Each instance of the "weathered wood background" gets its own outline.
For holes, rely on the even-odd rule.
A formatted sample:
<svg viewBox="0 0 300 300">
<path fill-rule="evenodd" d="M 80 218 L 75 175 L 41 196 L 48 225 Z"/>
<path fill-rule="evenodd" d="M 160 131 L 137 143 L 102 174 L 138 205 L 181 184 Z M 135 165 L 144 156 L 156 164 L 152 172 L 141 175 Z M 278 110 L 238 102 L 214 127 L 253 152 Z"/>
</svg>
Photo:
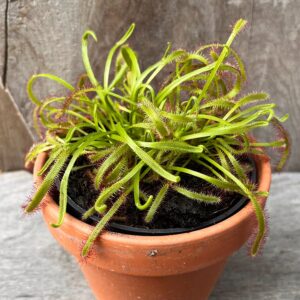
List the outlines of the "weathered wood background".
<svg viewBox="0 0 300 300">
<path fill-rule="evenodd" d="M 108 49 L 133 21 L 137 24 L 136 31 L 130 42 L 138 52 L 144 67 L 159 58 L 164 51 L 167 41 L 173 42 L 174 48 L 185 47 L 191 50 L 204 43 L 218 41 L 225 41 L 230 31 L 230 26 L 241 16 L 249 21 L 249 27 L 242 33 L 234 44 L 235 48 L 241 52 L 249 73 L 247 90 L 263 90 L 269 92 L 278 106 L 278 111 L 283 114 L 289 112 L 291 117 L 286 124 L 293 141 L 293 152 L 287 168 L 292 171 L 300 170 L 300 131 L 299 126 L 300 103 L 298 99 L 300 95 L 300 74 L 299 70 L 300 54 L 300 1 L 296 0 L 150 0 L 63 0 L 0 0 L 0 76 L 2 76 L 4 85 L 10 90 L 19 109 L 32 131 L 31 112 L 32 106 L 27 98 L 25 90 L 26 82 L 32 73 L 49 72 L 61 76 L 72 83 L 84 69 L 81 62 L 80 43 L 81 36 L 86 28 L 92 28 L 97 34 L 100 43 L 91 45 L 91 58 L 96 70 L 100 71 Z M 61 92 L 58 87 L 42 79 L 38 86 L 39 96 L 55 95 Z M 1 124 L 5 124 L 7 119 L 12 117 L 11 110 L 0 111 L 0 118 L 4 120 L 0 124 L 0 143 L 3 144 L 7 138 L 15 139 L 15 135 L 2 134 L 5 129 Z M 0 165 L 0 169 L 14 169 L 23 166 L 7 163 Z M 15 149 L 11 146 L 7 146 L 3 156 Z M 261 133 L 262 137 L 270 133 Z M 7 161 L 5 156 L 0 161 Z"/>
</svg>

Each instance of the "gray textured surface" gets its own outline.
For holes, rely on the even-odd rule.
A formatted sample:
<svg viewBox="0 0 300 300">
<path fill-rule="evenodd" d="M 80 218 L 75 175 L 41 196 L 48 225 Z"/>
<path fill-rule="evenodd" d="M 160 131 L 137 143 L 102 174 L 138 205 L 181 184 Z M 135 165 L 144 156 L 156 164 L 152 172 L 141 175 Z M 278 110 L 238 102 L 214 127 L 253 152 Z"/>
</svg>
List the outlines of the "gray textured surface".
<svg viewBox="0 0 300 300">
<path fill-rule="evenodd" d="M 25 202 L 27 196 L 31 192 L 32 180 L 32 176 L 24 171 L 16 171 L 18 172 L 4 173 L 0 175 L 0 255 L 1 259 L 0 268 L 0 300 L 21 299 L 78 300 L 87 300 L 93 298 L 83 278 L 79 269 L 72 258 L 68 254 L 64 252 L 51 236 L 43 222 L 40 214 L 29 216 L 23 216 L 20 205 Z"/>
<path fill-rule="evenodd" d="M 0 77 L 2 77 L 3 75 L 3 70 L 5 59 L 5 23 L 6 5 L 6 1 L 2 0 L 1 2 L 0 0 Z M 2 82 L 1 78 L 0 78 L 0 82 Z"/>
<path fill-rule="evenodd" d="M 101 69 L 107 50 L 127 28 L 131 22 L 136 22 L 137 29 L 130 42 L 138 52 L 145 66 L 158 59 L 163 52 L 167 41 L 172 41 L 175 47 L 186 47 L 192 50 L 204 42 L 225 41 L 230 31 L 230 27 L 238 18 L 243 17 L 249 21 L 249 26 L 239 37 L 234 46 L 241 52 L 249 71 L 248 90 L 263 90 L 269 92 L 274 102 L 278 103 L 280 113 L 290 112 L 291 118 L 286 124 L 293 139 L 293 154 L 287 170 L 300 170 L 299 128 L 298 123 L 300 111 L 300 74 L 298 70 L 300 38 L 300 1 L 296 0 L 172 0 L 112 0 L 108 1 L 100 0 L 56 0 L 46 1 L 26 0 L 10 1 L 8 6 L 8 37 L 7 84 L 27 121 L 31 126 L 31 105 L 26 96 L 25 84 L 31 74 L 39 72 L 51 72 L 73 82 L 83 70 L 80 51 L 80 38 L 85 28 L 92 28 L 99 36 L 99 44 L 91 46 L 91 59 L 97 71 Z M 45 80 L 40 80 L 37 91 L 41 96 L 56 95 L 61 93 L 57 86 L 51 84 Z M 3 15 L 6 0 L 2 0 L 0 6 L 0 14 Z M 2 62 L 3 42 L 0 37 L 0 58 Z M 3 22 L 1 17 L 0 36 L 3 37 Z M 268 132 L 261 135 L 267 136 Z"/>
<path fill-rule="evenodd" d="M 74 260 L 59 247 L 48 232 L 39 214 L 32 217 L 22 217 L 19 207 L 31 190 L 31 175 L 22 171 L 0 174 L 0 254 L 1 258 L 0 271 L 0 299 L 58 299 L 87 300 L 93 298 Z M 270 228 L 269 239 L 264 248 L 263 255 L 255 259 L 248 258 L 245 248 L 231 258 L 210 300 L 262 300 L 300 300 L 299 284 L 300 280 L 300 225 L 299 221 L 300 209 L 300 198 L 299 194 L 300 180 L 300 173 L 282 173 L 274 176 L 268 207 L 270 218 Z"/>
<path fill-rule="evenodd" d="M 1 127 L 0 136 L 0 171 L 5 171 L 19 169 L 24 163 L 24 158 L 26 154 L 30 148 L 33 142 L 33 137 L 30 132 L 19 110 L 11 96 L 9 92 L 3 88 L 0 81 L 0 116 L 2 116 L 0 119 L 0 129 Z"/>
</svg>

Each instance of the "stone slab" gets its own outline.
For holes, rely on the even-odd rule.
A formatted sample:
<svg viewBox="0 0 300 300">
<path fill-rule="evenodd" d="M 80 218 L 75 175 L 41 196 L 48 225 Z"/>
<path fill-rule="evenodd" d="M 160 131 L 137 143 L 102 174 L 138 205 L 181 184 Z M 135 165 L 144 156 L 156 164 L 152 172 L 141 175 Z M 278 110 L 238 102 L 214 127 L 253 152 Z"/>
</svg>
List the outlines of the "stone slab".
<svg viewBox="0 0 300 300">
<path fill-rule="evenodd" d="M 20 205 L 26 200 L 26 196 L 31 192 L 32 176 L 24 171 L 19 171 L 0 174 L 0 255 L 1 259 L 0 268 L 0 299 L 28 299 L 85 300 L 94 299 L 80 272 L 75 260 L 62 250 L 50 235 L 39 213 L 29 218 L 22 216 Z M 261 300 L 300 300 L 300 198 L 299 194 L 300 180 L 300 173 L 283 173 L 274 175 L 271 191 L 271 195 L 268 202 L 269 222 L 269 237 L 261 256 L 253 259 L 248 256 L 246 247 L 240 251 L 231 258 L 210 299 L 215 300 Z"/>
</svg>

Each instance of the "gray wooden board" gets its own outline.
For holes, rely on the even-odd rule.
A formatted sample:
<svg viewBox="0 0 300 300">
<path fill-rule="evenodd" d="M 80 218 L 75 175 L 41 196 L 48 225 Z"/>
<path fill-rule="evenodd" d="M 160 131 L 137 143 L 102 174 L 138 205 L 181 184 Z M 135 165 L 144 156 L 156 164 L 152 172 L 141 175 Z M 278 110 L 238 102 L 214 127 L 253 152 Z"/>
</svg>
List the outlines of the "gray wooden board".
<svg viewBox="0 0 300 300">
<path fill-rule="evenodd" d="M 3 70 L 5 62 L 5 40 L 6 42 L 5 35 L 5 23 L 6 5 L 7 5 L 6 0 L 1 0 L 0 3 L 0 77 L 4 76 L 3 75 Z"/>
<path fill-rule="evenodd" d="M 298 70 L 300 38 L 299 34 L 300 14 L 300 0 L 188 0 L 151 0 L 107 0 L 68 0 L 62 1 L 58 0 L 46 1 L 20 0 L 18 1 L 9 1 L 8 14 L 8 40 L 7 83 L 28 124 L 32 127 L 31 114 L 32 106 L 27 98 L 25 88 L 26 82 L 31 74 L 41 72 L 49 72 L 60 76 L 73 83 L 83 69 L 81 61 L 80 44 L 81 35 L 86 28 L 91 28 L 98 34 L 99 44 L 91 43 L 90 52 L 96 73 L 100 74 L 107 51 L 128 27 L 131 22 L 136 22 L 137 26 L 136 31 L 129 43 L 138 51 L 144 67 L 153 62 L 161 56 L 168 40 L 173 42 L 174 48 L 183 47 L 194 49 L 201 44 L 219 41 L 224 42 L 230 32 L 230 27 L 238 18 L 243 17 L 249 21 L 249 26 L 238 38 L 234 45 L 241 52 L 249 73 L 247 91 L 262 90 L 269 92 L 274 102 L 278 103 L 280 113 L 290 112 L 291 118 L 286 124 L 293 141 L 293 153 L 287 170 L 300 170 L 299 128 L 298 123 L 300 111 L 300 74 Z M 41 80 L 36 87 L 37 95 L 44 97 L 50 95 L 61 95 L 62 90 L 45 80 Z M 260 133 L 263 138 L 270 133 Z M 3 51 L 0 44 L 0 56 Z"/>
<path fill-rule="evenodd" d="M 62 250 L 50 235 L 39 214 L 29 217 L 22 216 L 20 206 L 31 191 L 32 179 L 31 175 L 23 171 L 0 174 L 0 255 L 1 259 L 0 268 L 0 299 L 62 299 L 83 300 L 94 299 L 74 260 Z M 274 175 L 268 207 L 270 217 L 269 224 L 269 237 L 261 256 L 254 259 L 247 256 L 245 247 L 231 258 L 211 297 L 212 300 L 254 300 L 300 300 L 300 283 L 300 198 L 299 194 L 300 180 L 300 173 L 283 173 Z"/>
<path fill-rule="evenodd" d="M 20 169 L 20 167 L 24 165 L 24 159 L 27 152 L 30 148 L 33 142 L 33 138 L 19 110 L 8 91 L 4 89 L 0 82 L 0 152 L 0 170 L 4 171 Z"/>
</svg>

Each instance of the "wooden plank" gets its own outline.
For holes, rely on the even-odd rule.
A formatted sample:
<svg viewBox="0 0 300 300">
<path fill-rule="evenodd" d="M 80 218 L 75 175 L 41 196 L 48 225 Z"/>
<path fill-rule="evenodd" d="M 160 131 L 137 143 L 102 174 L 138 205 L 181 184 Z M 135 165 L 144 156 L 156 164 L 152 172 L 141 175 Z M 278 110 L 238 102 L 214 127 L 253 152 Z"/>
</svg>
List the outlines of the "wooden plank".
<svg viewBox="0 0 300 300">
<path fill-rule="evenodd" d="M 63 77 L 73 83 L 82 69 L 82 65 L 80 59 L 80 40 L 81 34 L 86 26 L 86 19 L 90 10 L 89 5 L 86 1 L 63 1 L 55 0 L 50 2 L 46 1 L 15 1 L 10 3 L 9 10 L 9 19 L 8 50 L 9 54 L 7 78 L 8 86 L 12 93 L 20 109 L 31 129 L 33 132 L 31 113 L 33 106 L 28 99 L 26 92 L 26 85 L 27 81 L 32 74 L 43 72 L 52 73 Z M 56 85 L 46 80 L 42 80 L 36 87 L 38 96 L 46 96 L 59 94 L 62 90 Z"/>
<path fill-rule="evenodd" d="M 89 300 L 93 297 L 77 265 L 72 257 L 63 250 L 51 236 L 39 214 L 22 217 L 22 212 L 18 208 L 25 200 L 26 196 L 31 192 L 32 176 L 24 171 L 0 174 L 0 209 L 1 213 L 0 224 L 0 253 L 1 257 L 0 272 L 0 299 L 56 299 Z M 300 299 L 299 283 L 300 279 L 300 228 L 299 224 L 300 204 L 299 191 L 300 173 L 274 174 L 270 198 L 267 205 L 270 217 L 269 226 L 269 237 L 261 256 L 253 259 L 248 256 L 245 248 L 231 258 L 210 299 L 215 300 L 245 300 L 249 299 L 280 300 L 293 300 Z"/>
<path fill-rule="evenodd" d="M 299 29 L 300 19 L 300 2 L 296 0 L 284 1 L 254 1 L 251 32 L 249 43 L 249 49 L 246 58 L 249 75 L 248 84 L 251 89 L 267 91 L 270 94 L 271 98 L 278 106 L 279 115 L 290 114 L 290 119 L 284 124 L 290 134 L 292 141 L 292 154 L 287 169 L 291 171 L 300 170 L 300 129 L 299 125 L 300 105 L 300 74 L 298 70 L 298 63 L 300 60 L 300 53 L 298 50 L 300 46 L 300 33 Z M 267 138 L 270 133 L 262 131 L 260 134 L 261 137 Z M 274 135 L 270 139 L 274 139 Z"/>
<path fill-rule="evenodd" d="M 5 35 L 5 19 L 7 2 L 3 0 L 4 1 L 0 1 L 0 77 L 4 76 L 3 75 L 3 70 L 5 62 L 5 40 L 6 42 Z"/>
<path fill-rule="evenodd" d="M 26 153 L 30 148 L 33 142 L 33 138 L 25 122 L 9 92 L 3 88 L 1 84 L 0 85 L 0 155 L 0 170 L 4 171 L 11 170 L 22 169 L 24 165 L 24 158 Z"/>
<path fill-rule="evenodd" d="M 226 38 L 230 31 L 230 27 L 237 18 L 241 9 L 233 7 L 231 15 L 225 14 L 220 19 L 220 12 L 224 10 L 219 0 L 209 1 L 203 1 L 201 8 L 198 1 L 194 0 L 187 3 L 183 1 L 122 1 L 118 0 L 108 1 L 63 1 L 55 0 L 51 2 L 17 1 L 10 3 L 9 12 L 9 24 L 8 45 L 9 49 L 8 80 L 8 85 L 28 124 L 32 127 L 31 113 L 32 105 L 28 101 L 25 89 L 26 82 L 32 74 L 42 72 L 52 73 L 61 76 L 72 84 L 83 70 L 80 45 L 81 36 L 86 28 L 92 28 L 96 33 L 99 39 L 99 44 L 91 43 L 91 58 L 96 74 L 100 76 L 103 64 L 108 50 L 127 29 L 132 22 L 137 23 L 136 31 L 129 42 L 137 51 L 144 67 L 148 66 L 161 57 L 168 41 L 174 42 L 174 48 L 185 47 L 189 49 L 194 49 L 201 44 Z M 61 93 L 62 89 L 46 80 L 41 80 L 37 87 L 37 94 L 42 97 Z M 244 8 L 245 16 L 251 12 L 251 4 L 246 4 Z M 15 74 L 19 74 L 18 80 L 15 80 Z M 248 38 L 246 37 L 243 43 L 247 44 Z M 217 27 L 214 25 L 218 19 Z"/>
<path fill-rule="evenodd" d="M 80 50 L 80 38 L 85 28 L 91 28 L 98 34 L 99 44 L 91 43 L 91 57 L 96 73 L 99 75 L 108 49 L 133 21 L 138 25 L 130 43 L 138 52 L 144 67 L 158 59 L 164 51 L 167 41 L 173 41 L 174 48 L 183 47 L 194 49 L 200 44 L 218 41 L 225 41 L 230 31 L 230 27 L 238 18 L 243 17 L 249 21 L 249 26 L 234 44 L 237 49 L 242 51 L 242 56 L 250 73 L 246 91 L 262 90 L 269 92 L 272 98 L 279 106 L 280 113 L 290 112 L 291 117 L 287 124 L 293 141 L 293 153 L 287 170 L 300 170 L 300 141 L 298 137 L 300 132 L 297 122 L 300 111 L 300 75 L 297 69 L 297 63 L 300 59 L 299 47 L 300 43 L 298 24 L 300 24 L 300 2 L 296 0 L 254 0 L 250 1 L 232 0 L 207 0 L 203 1 L 193 0 L 140 1 L 126 0 L 98 1 L 94 0 L 84 1 L 45 1 L 22 0 L 11 2 L 9 6 L 8 47 L 8 85 L 26 121 L 32 130 L 31 112 L 32 107 L 27 98 L 25 88 L 27 80 L 32 73 L 49 72 L 59 75 L 73 83 L 83 69 Z M 62 89 L 42 79 L 35 87 L 39 96 L 58 95 L 62 94 Z M 262 138 L 268 137 L 269 133 L 261 133 Z"/>
</svg>

